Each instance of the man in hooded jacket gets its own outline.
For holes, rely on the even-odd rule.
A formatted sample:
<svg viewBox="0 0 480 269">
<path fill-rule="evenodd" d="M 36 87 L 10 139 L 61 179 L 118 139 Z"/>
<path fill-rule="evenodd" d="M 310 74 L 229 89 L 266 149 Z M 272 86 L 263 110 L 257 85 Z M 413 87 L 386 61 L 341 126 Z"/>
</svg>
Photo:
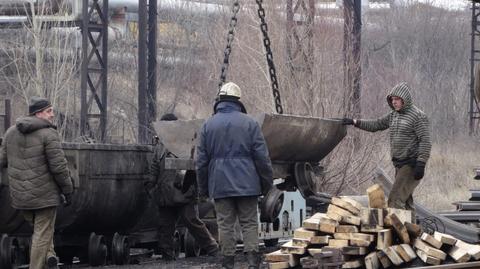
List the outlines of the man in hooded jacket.
<svg viewBox="0 0 480 269">
<path fill-rule="evenodd" d="M 389 129 L 390 133 L 390 140 L 391 158 L 396 170 L 395 181 L 388 198 L 388 206 L 390 207 L 411 210 L 414 218 L 415 212 L 412 194 L 424 176 L 426 164 L 429 158 L 431 149 L 431 143 L 429 123 L 428 119 L 424 112 L 414 105 L 412 99 L 409 86 L 404 81 L 394 87 L 387 96 L 387 102 L 392 110 L 384 116 L 374 120 L 355 119 L 343 118 L 343 124 L 348 125 L 353 125 L 358 128 L 366 131 L 373 132 Z"/>
<path fill-rule="evenodd" d="M 60 137 L 53 122 L 54 113 L 51 103 L 45 98 L 33 97 L 30 101 L 28 116 L 17 119 L 16 124 L 6 131 L 0 150 L 0 167 L 8 167 L 9 189 L 12 202 L 12 207 L 21 211 L 24 217 L 33 227 L 32 243 L 30 253 L 30 269 L 58 268 L 58 261 L 54 249 L 53 240 L 57 206 L 62 202 L 66 205 L 70 205 L 73 186 L 67 166 L 67 162 L 61 144 Z"/>
<path fill-rule="evenodd" d="M 272 188 L 272 168 L 265 140 L 258 123 L 246 114 L 246 109 L 240 101 L 241 93 L 240 89 L 236 84 L 229 82 L 222 86 L 214 107 L 214 115 L 207 120 L 202 127 L 197 150 L 196 168 L 200 196 L 207 196 L 214 199 L 218 226 L 221 251 L 224 257 L 222 265 L 226 269 L 234 268 L 234 259 L 236 244 L 234 228 L 237 217 L 241 227 L 243 236 L 244 250 L 247 254 L 249 269 L 259 268 L 258 243 L 258 196 L 265 194 Z"/>
</svg>

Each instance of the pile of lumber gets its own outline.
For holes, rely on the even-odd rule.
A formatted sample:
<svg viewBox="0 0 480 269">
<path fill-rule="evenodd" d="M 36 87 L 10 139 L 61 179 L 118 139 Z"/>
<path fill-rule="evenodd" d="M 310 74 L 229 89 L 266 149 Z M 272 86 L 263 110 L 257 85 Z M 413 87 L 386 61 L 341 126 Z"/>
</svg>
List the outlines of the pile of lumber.
<svg viewBox="0 0 480 269">
<path fill-rule="evenodd" d="M 328 263 L 331 268 L 364 268 L 371 269 L 408 266 L 411 261 L 418 259 L 429 265 L 438 265 L 442 263 L 449 257 L 457 262 L 466 262 L 480 259 L 480 246 L 466 243 L 449 235 L 436 232 L 433 235 L 423 232 L 420 226 L 413 223 L 411 211 L 392 208 L 387 207 L 384 191 L 380 185 L 376 184 L 367 189 L 368 207 L 363 206 L 355 200 L 347 196 L 333 197 L 326 213 L 317 213 L 304 221 L 302 227 L 294 231 L 293 239 L 282 245 L 280 250 L 267 254 L 265 258 L 269 269 L 280 269 L 300 266 L 304 268 L 321 268 Z M 340 263 L 340 267 L 334 267 L 334 263 Z"/>
</svg>

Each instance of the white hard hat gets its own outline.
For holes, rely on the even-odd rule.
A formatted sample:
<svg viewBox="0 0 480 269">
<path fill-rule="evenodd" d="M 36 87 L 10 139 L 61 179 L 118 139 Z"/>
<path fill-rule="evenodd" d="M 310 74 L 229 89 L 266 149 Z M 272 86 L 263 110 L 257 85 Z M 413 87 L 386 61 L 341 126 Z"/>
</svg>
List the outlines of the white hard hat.
<svg viewBox="0 0 480 269">
<path fill-rule="evenodd" d="M 238 98 L 241 98 L 241 90 L 239 86 L 232 82 L 228 82 L 222 86 L 218 94 L 220 97 L 223 96 L 230 96 Z"/>
</svg>

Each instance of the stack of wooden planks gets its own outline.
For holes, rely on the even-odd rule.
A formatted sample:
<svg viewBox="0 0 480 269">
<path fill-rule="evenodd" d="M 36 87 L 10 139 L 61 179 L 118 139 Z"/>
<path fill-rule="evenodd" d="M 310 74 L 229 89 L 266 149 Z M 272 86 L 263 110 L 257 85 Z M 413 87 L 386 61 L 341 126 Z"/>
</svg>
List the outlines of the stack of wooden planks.
<svg viewBox="0 0 480 269">
<path fill-rule="evenodd" d="M 348 196 L 333 197 L 326 213 L 317 213 L 303 222 L 302 228 L 295 230 L 292 240 L 282 245 L 280 250 L 265 255 L 265 259 L 270 269 L 280 269 L 301 266 L 305 268 L 319 268 L 323 261 L 319 258 L 322 251 L 331 250 L 332 248 L 340 250 L 343 256 L 341 268 L 362 268 L 373 269 L 395 267 L 407 267 L 410 262 L 418 258 L 426 264 L 433 265 L 441 264 L 449 257 L 457 262 L 466 262 L 480 259 L 480 245 L 472 245 L 457 239 L 449 235 L 437 232 L 430 234 L 423 232 L 420 226 L 413 223 L 411 211 L 387 207 L 384 191 L 380 185 L 376 184 L 367 189 L 368 207 L 363 206 L 355 200 Z"/>
</svg>

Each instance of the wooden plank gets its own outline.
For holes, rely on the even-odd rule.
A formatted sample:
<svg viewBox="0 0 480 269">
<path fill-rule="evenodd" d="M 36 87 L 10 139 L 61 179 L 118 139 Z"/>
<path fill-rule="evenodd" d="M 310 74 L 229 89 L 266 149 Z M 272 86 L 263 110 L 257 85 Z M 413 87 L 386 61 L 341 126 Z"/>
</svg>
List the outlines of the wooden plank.
<svg viewBox="0 0 480 269">
<path fill-rule="evenodd" d="M 349 196 L 340 196 L 341 199 L 349 203 L 360 211 L 363 207 L 363 205 L 362 204 L 351 197 Z"/>
<path fill-rule="evenodd" d="M 306 257 L 302 257 L 300 260 L 301 268 L 317 269 L 318 267 L 318 260 L 313 257 L 308 256 Z"/>
<path fill-rule="evenodd" d="M 419 249 L 427 255 L 441 260 L 445 260 L 446 258 L 446 253 L 431 246 L 425 242 L 420 239 L 416 238 L 414 242 L 414 246 L 418 249 Z"/>
<path fill-rule="evenodd" d="M 320 248 L 308 248 L 307 250 L 310 255 L 313 256 L 316 254 L 318 254 L 322 252 L 322 249 Z"/>
<path fill-rule="evenodd" d="M 434 247 L 438 249 L 440 249 L 442 247 L 443 243 L 435 238 L 429 234 L 425 233 L 424 232 L 421 236 L 421 239 L 429 244 Z"/>
<path fill-rule="evenodd" d="M 342 250 L 344 255 L 363 255 L 367 254 L 368 249 L 367 248 L 367 247 L 348 246 L 347 246 L 345 247 L 343 247 Z"/>
<path fill-rule="evenodd" d="M 311 244 L 311 240 L 310 239 L 298 238 L 292 238 L 292 244 L 293 246 L 304 247 L 306 248 L 307 247 Z"/>
<path fill-rule="evenodd" d="M 268 262 L 288 262 L 291 267 L 293 267 L 299 264 L 299 257 L 298 255 L 283 253 L 282 254 L 281 250 L 277 250 L 277 251 L 272 252 L 265 255 L 265 261 Z"/>
<path fill-rule="evenodd" d="M 313 230 L 319 230 L 320 224 L 320 219 L 314 219 L 310 218 L 303 221 L 302 226 L 304 229 Z"/>
<path fill-rule="evenodd" d="M 465 250 L 457 246 L 452 246 L 447 252 L 450 257 L 451 257 L 458 263 L 468 262 L 471 258 L 471 255 Z"/>
<path fill-rule="evenodd" d="M 336 227 L 336 233 L 358 233 L 359 231 L 358 227 L 353 225 L 340 225 Z"/>
<path fill-rule="evenodd" d="M 354 215 L 358 215 L 360 213 L 360 209 L 356 207 L 349 202 L 341 198 L 336 197 L 332 197 L 331 202 L 332 204 L 342 208 L 348 211 Z"/>
<path fill-rule="evenodd" d="M 438 240 L 444 244 L 447 245 L 454 246 L 456 243 L 457 239 L 454 237 L 450 235 L 442 233 L 435 231 L 434 234 L 434 238 Z"/>
<path fill-rule="evenodd" d="M 334 239 L 330 239 L 329 242 L 328 246 L 331 247 L 338 248 L 342 248 L 349 245 L 349 240 Z"/>
<path fill-rule="evenodd" d="M 387 255 L 388 257 L 394 265 L 398 266 L 404 263 L 403 259 L 402 259 L 392 246 L 383 250 Z"/>
<path fill-rule="evenodd" d="M 378 259 L 384 268 L 389 268 L 392 264 L 392 263 L 386 254 L 382 251 L 378 251 L 376 252 Z"/>
<path fill-rule="evenodd" d="M 439 265 L 441 262 L 441 260 L 437 258 L 427 255 L 426 253 L 419 249 L 417 249 L 416 252 L 418 256 L 424 263 L 432 265 Z"/>
<path fill-rule="evenodd" d="M 335 233 L 336 228 L 339 224 L 338 222 L 330 218 L 325 214 L 321 213 L 316 213 L 315 215 L 308 219 L 303 222 L 305 228 L 305 224 L 310 225 L 308 228 L 314 230 L 318 230 L 325 233 L 329 233 L 331 234 Z"/>
<path fill-rule="evenodd" d="M 360 231 L 363 233 L 375 233 L 375 234 L 384 229 L 386 229 L 382 226 L 374 225 L 362 224 L 360 227 Z"/>
<path fill-rule="evenodd" d="M 327 245 L 329 241 L 330 238 L 331 240 L 331 236 L 329 235 L 324 235 L 322 236 L 315 236 L 310 239 L 310 243 L 313 244 Z"/>
<path fill-rule="evenodd" d="M 288 262 L 272 262 L 270 263 L 269 261 L 268 265 L 268 269 L 281 269 L 290 268 L 290 266 Z"/>
<path fill-rule="evenodd" d="M 412 211 L 403 209 L 391 208 L 386 208 L 386 212 L 385 215 L 392 214 L 390 213 L 395 213 L 399 219 L 403 224 L 408 223 L 413 223 L 412 218 Z"/>
<path fill-rule="evenodd" d="M 362 208 L 362 209 L 360 213 L 361 224 L 364 225 L 369 225 L 384 226 L 384 217 L 385 217 L 383 209 L 373 208 Z"/>
<path fill-rule="evenodd" d="M 377 253 L 375 252 L 373 252 L 369 254 L 365 257 L 365 261 L 364 259 L 366 269 L 380 269 L 380 262 L 377 256 Z"/>
<path fill-rule="evenodd" d="M 327 212 L 327 216 L 337 221 L 339 221 L 343 218 L 341 217 L 353 216 L 353 214 L 346 210 L 335 205 L 331 204 L 328 207 Z"/>
<path fill-rule="evenodd" d="M 397 245 L 393 246 L 395 250 L 399 255 L 405 262 L 409 262 L 416 258 L 417 256 L 415 253 L 415 252 L 411 246 L 407 244 L 400 244 L 402 245 Z"/>
<path fill-rule="evenodd" d="M 315 231 L 309 230 L 302 228 L 297 228 L 294 232 L 294 236 L 292 237 L 302 239 L 306 239 L 310 240 L 312 237 L 317 235 L 317 232 Z"/>
<path fill-rule="evenodd" d="M 378 184 L 374 184 L 367 189 L 367 194 L 370 208 L 386 208 L 386 203 L 385 194 L 383 188 Z"/>
<path fill-rule="evenodd" d="M 363 266 L 363 259 L 355 259 L 357 260 L 345 261 L 342 265 L 342 269 L 346 269 L 359 268 Z"/>
<path fill-rule="evenodd" d="M 409 235 L 412 240 L 418 237 L 420 237 L 423 232 L 421 226 L 416 224 L 410 223 L 406 222 L 408 223 L 404 223 L 404 225 L 406 228 Z"/>
<path fill-rule="evenodd" d="M 364 240 L 360 239 L 350 239 L 349 241 L 349 245 L 351 246 L 368 247 L 370 246 L 371 242 L 371 241 Z"/>
<path fill-rule="evenodd" d="M 335 233 L 334 236 L 335 239 L 343 239 L 347 240 L 354 239 L 358 239 L 372 242 L 375 240 L 375 236 L 371 234 L 359 233 Z"/>
<path fill-rule="evenodd" d="M 289 241 L 287 242 L 281 246 L 281 251 L 282 253 L 291 254 L 303 255 L 306 251 L 306 248 L 302 247 L 297 247 L 292 245 L 292 241 Z"/>
<path fill-rule="evenodd" d="M 473 259 L 478 260 L 480 259 L 480 246 L 467 243 L 461 240 L 457 239 L 457 241 L 455 245 L 456 246 L 467 251 L 467 253 L 471 255 Z"/>
<path fill-rule="evenodd" d="M 354 216 L 342 216 L 340 222 L 341 223 L 348 224 L 357 225 L 357 226 L 361 224 L 361 220 L 360 217 Z"/>
<path fill-rule="evenodd" d="M 376 249 L 378 250 L 382 250 L 391 246 L 392 244 L 392 233 L 391 229 L 385 229 L 377 233 L 377 242 Z"/>
<path fill-rule="evenodd" d="M 387 222 L 391 224 L 399 237 L 402 241 L 404 243 L 409 244 L 410 242 L 410 240 L 408 232 L 404 225 L 401 223 L 397 216 L 393 213 L 388 215 L 385 218 L 385 222 Z"/>
</svg>

